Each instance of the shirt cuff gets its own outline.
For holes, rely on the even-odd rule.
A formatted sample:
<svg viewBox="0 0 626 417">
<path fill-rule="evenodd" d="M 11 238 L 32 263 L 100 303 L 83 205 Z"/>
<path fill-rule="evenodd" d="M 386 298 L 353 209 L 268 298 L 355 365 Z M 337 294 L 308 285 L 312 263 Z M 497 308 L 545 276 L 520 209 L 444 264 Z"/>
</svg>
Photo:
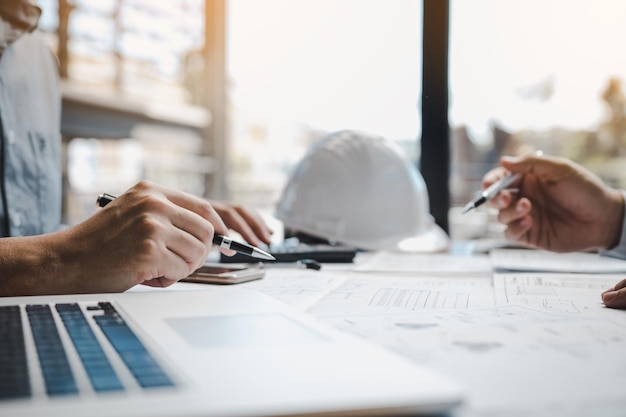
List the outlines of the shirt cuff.
<svg viewBox="0 0 626 417">
<path fill-rule="evenodd" d="M 622 259 L 626 259 L 626 217 L 622 221 L 622 231 L 620 239 L 618 245 L 608 250 L 601 250 L 600 254 L 604 256 L 608 256 Z M 626 201 L 626 191 L 622 191 L 622 193 L 625 203 Z"/>
</svg>

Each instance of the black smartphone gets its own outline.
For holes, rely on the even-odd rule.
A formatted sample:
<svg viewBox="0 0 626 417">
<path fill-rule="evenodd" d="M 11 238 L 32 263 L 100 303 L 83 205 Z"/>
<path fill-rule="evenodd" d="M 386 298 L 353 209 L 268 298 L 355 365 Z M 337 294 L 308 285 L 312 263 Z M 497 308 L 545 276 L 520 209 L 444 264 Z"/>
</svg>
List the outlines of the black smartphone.
<svg viewBox="0 0 626 417">
<path fill-rule="evenodd" d="M 234 265 L 206 264 L 196 270 L 190 275 L 180 281 L 187 282 L 217 284 L 235 284 L 263 278 L 265 273 L 264 269 L 256 267 Z"/>
</svg>

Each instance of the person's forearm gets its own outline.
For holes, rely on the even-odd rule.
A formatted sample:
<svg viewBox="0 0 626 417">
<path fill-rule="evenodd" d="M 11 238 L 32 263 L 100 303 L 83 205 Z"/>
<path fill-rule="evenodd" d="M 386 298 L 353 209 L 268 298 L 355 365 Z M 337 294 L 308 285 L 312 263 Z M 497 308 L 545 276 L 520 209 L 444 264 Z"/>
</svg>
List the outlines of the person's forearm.
<svg viewBox="0 0 626 417">
<path fill-rule="evenodd" d="M 0 239 L 0 296 L 36 295 L 43 294 L 54 294 L 76 292 L 75 285 L 72 285 L 72 277 L 63 274 L 63 263 L 56 244 L 57 232 L 47 235 L 28 237 L 4 238 Z"/>
</svg>

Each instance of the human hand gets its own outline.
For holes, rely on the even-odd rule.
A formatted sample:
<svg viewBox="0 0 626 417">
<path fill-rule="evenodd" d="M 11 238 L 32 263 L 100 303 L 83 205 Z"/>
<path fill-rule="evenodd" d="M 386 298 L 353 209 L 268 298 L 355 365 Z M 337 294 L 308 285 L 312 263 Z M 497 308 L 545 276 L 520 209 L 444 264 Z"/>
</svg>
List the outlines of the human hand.
<svg viewBox="0 0 626 417">
<path fill-rule="evenodd" d="M 621 193 L 605 185 L 600 179 L 584 168 L 565 158 L 534 155 L 528 155 L 519 157 L 502 157 L 501 166 L 490 171 L 483 178 L 483 187 L 487 187 L 503 176 L 508 172 L 524 174 L 521 180 L 512 186 L 519 189 L 515 192 L 508 190 L 501 191 L 489 204 L 499 209 L 498 220 L 507 226 L 505 236 L 510 239 L 532 246 L 557 252 L 565 252 L 590 249 L 608 249 L 618 244 L 624 215 L 624 203 Z"/>
<path fill-rule="evenodd" d="M 601 296 L 604 303 L 607 307 L 619 309 L 626 309 L 626 279 L 624 279 L 619 282 L 612 288 L 603 292 Z"/>
<path fill-rule="evenodd" d="M 210 203 L 228 228 L 240 233 L 247 242 L 258 247 L 261 243 L 270 244 L 271 236 L 273 232 L 257 212 L 244 206 L 217 201 L 211 201 Z"/>
<path fill-rule="evenodd" d="M 168 286 L 191 273 L 204 262 L 211 248 L 214 233 L 228 235 L 228 229 L 216 211 L 208 201 L 174 190 L 148 182 L 142 181 L 123 194 L 84 222 L 63 232 L 56 240 L 66 264 L 74 268 L 67 277 L 68 281 L 75 277 L 80 292 L 106 292 L 123 291 L 139 283 L 153 286 Z M 222 249 L 225 254 L 232 255 L 233 251 Z"/>
</svg>

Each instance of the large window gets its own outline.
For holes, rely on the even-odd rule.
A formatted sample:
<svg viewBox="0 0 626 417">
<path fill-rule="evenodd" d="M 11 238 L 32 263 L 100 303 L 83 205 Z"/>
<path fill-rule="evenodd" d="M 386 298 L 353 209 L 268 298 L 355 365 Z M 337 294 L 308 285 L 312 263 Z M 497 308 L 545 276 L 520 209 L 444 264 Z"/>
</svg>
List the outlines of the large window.
<svg viewBox="0 0 626 417">
<path fill-rule="evenodd" d="M 72 225 L 95 211 L 94 196 L 101 192 L 121 193 L 141 179 L 147 179 L 198 195 L 208 195 L 207 180 L 213 173 L 213 165 L 205 141 L 210 115 L 202 106 L 207 84 L 203 49 L 205 45 L 205 0 L 171 0 L 160 2 L 144 0 L 38 0 L 43 12 L 39 26 L 47 35 L 58 56 L 64 96 L 63 134 L 67 160 L 64 221 Z"/>
<path fill-rule="evenodd" d="M 357 129 L 381 135 L 398 141 L 416 161 L 420 128 L 419 104 L 421 75 L 421 0 L 228 0 L 225 29 L 227 69 L 228 108 L 213 113 L 213 122 L 224 113 L 228 117 L 225 142 L 227 147 L 228 167 L 222 174 L 227 177 L 225 197 L 260 208 L 270 208 L 274 206 L 290 172 L 308 147 L 325 133 L 343 129 Z M 170 0 L 163 2 L 141 0 L 38 0 L 45 12 L 40 26 L 49 33 L 52 45 L 58 48 L 62 65 L 70 85 L 90 94 L 120 94 L 149 102 L 160 101 L 176 109 L 183 104 L 202 103 L 203 85 L 217 81 L 208 79 L 198 52 L 204 45 L 205 0 Z M 93 210 L 92 193 L 105 188 L 118 193 L 142 176 L 198 194 L 203 194 L 202 183 L 180 174 L 182 170 L 208 165 L 201 160 L 184 159 L 173 147 L 184 148 L 182 152 L 198 153 L 198 144 L 169 135 L 167 131 L 151 129 L 137 148 L 136 138 L 111 141 L 86 139 L 70 141 L 68 180 L 71 190 L 87 193 L 83 204 Z M 157 154 L 147 152 L 144 145 L 157 146 Z M 102 184 L 104 174 L 114 182 Z M 83 206 L 72 201 L 68 207 Z M 63 33 L 67 34 L 64 53 Z M 70 16 L 64 27 L 64 16 Z"/>
<path fill-rule="evenodd" d="M 230 146 L 231 164 L 229 191 L 234 199 L 250 202 L 257 206 L 270 206 L 274 204 L 293 166 L 311 144 L 326 132 L 344 129 L 358 129 L 381 135 L 401 143 L 414 160 L 420 131 L 419 104 L 421 76 L 421 1 L 411 0 L 230 0 L 228 12 L 228 68 L 230 80 L 231 120 Z"/>
<path fill-rule="evenodd" d="M 171 0 L 160 2 L 145 0 L 39 0 L 44 12 L 39 27 L 51 34 L 52 42 L 59 50 L 62 75 L 83 88 L 93 89 L 97 92 L 107 92 L 116 91 L 144 98 L 149 97 L 151 101 L 174 102 L 194 102 L 193 92 L 197 90 L 193 84 L 194 70 L 198 70 L 198 66 L 194 66 L 194 55 L 200 51 L 204 44 L 204 0 Z M 57 33 L 62 37 L 67 36 L 67 42 L 59 41 Z M 63 51 L 67 47 L 67 56 Z"/>
<path fill-rule="evenodd" d="M 626 187 L 626 172 L 623 168 L 626 161 L 626 101 L 622 85 L 626 80 L 626 56 L 624 52 L 626 4 L 619 0 L 599 0 L 591 2 L 582 0 L 452 0 L 450 22 L 450 116 L 453 155 L 452 198 L 454 206 L 464 204 L 479 187 L 482 174 L 497 164 L 500 154 L 513 155 L 535 150 L 571 158 L 590 168 L 614 186 Z M 478 227 L 469 234 L 479 234 L 485 232 L 485 228 Z M 466 215 L 457 225 L 469 221 Z M 452 225 L 457 212 L 452 210 Z"/>
</svg>

